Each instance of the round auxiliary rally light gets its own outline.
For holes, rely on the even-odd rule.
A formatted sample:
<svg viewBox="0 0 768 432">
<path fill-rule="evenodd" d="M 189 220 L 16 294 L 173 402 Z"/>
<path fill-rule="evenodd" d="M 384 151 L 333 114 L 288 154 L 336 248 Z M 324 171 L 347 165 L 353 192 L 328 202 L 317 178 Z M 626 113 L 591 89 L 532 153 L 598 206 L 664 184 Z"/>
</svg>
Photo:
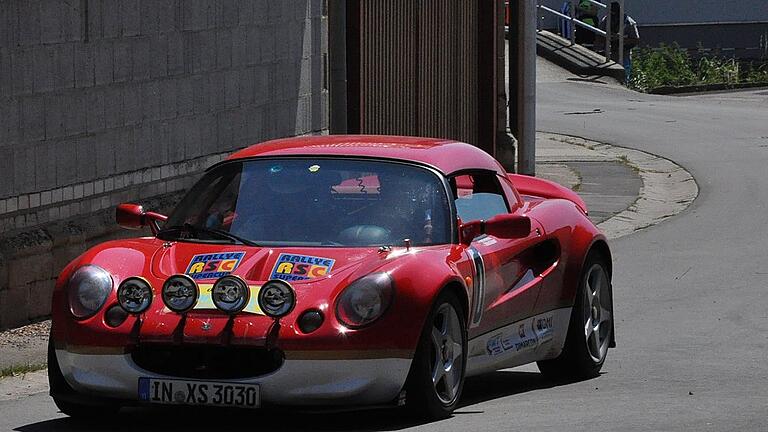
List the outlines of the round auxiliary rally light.
<svg viewBox="0 0 768 432">
<path fill-rule="evenodd" d="M 250 289 L 246 282 L 239 277 L 230 275 L 231 276 L 225 276 L 217 280 L 212 289 L 211 295 L 214 305 L 220 310 L 229 314 L 235 314 L 241 312 L 247 305 L 250 299 Z"/>
<path fill-rule="evenodd" d="M 175 275 L 167 279 L 162 288 L 162 300 L 167 308 L 174 312 L 183 313 L 193 309 L 197 303 L 199 298 L 199 289 L 197 283 L 190 277 L 186 275 Z"/>
<path fill-rule="evenodd" d="M 153 295 L 152 287 L 148 281 L 139 277 L 132 277 L 123 281 L 120 285 L 117 291 L 117 297 L 119 305 L 127 312 L 131 314 L 140 314 L 146 311 L 152 303 Z"/>
<path fill-rule="evenodd" d="M 291 312 L 295 305 L 296 301 L 295 293 L 292 287 L 286 282 L 279 280 L 272 280 L 267 282 L 262 286 L 258 296 L 258 303 L 261 310 L 268 316 L 274 318 L 279 318 L 284 316 Z"/>
</svg>

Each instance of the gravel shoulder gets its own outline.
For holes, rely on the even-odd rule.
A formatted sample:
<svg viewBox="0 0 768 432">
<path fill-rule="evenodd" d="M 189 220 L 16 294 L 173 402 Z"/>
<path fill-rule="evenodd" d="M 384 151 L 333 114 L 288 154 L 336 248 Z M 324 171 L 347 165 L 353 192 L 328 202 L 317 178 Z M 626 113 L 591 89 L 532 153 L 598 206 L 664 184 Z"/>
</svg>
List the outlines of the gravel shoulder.
<svg viewBox="0 0 768 432">
<path fill-rule="evenodd" d="M 41 322 L 14 329 L 0 332 L 0 371 L 4 371 L 9 375 L 10 369 L 23 367 L 38 368 L 46 363 L 47 343 L 51 324 L 50 320 L 46 320 Z"/>
</svg>

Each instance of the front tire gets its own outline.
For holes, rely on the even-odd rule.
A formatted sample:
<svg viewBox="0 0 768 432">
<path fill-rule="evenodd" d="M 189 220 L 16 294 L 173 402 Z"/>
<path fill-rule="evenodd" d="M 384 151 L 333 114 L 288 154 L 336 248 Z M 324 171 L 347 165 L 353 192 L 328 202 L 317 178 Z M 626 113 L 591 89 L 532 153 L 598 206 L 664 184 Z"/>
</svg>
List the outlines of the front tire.
<svg viewBox="0 0 768 432">
<path fill-rule="evenodd" d="M 598 376 L 607 356 L 607 352 L 613 338 L 613 304 L 610 274 L 604 258 L 593 250 L 587 257 L 582 273 L 563 351 L 557 358 L 538 362 L 538 368 L 544 375 L 557 380 L 580 380 Z"/>
<path fill-rule="evenodd" d="M 414 415 L 432 420 L 447 418 L 457 407 L 463 388 L 466 368 L 467 346 L 467 338 L 466 323 L 461 305 L 455 295 L 445 292 L 439 296 L 426 321 L 406 384 L 406 405 Z"/>
</svg>

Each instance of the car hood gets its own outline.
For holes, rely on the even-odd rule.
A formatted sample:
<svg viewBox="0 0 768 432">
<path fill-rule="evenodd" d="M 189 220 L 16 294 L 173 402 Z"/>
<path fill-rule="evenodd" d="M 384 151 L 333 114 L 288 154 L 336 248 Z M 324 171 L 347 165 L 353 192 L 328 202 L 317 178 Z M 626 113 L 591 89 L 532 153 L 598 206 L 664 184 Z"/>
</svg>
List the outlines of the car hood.
<svg viewBox="0 0 768 432">
<path fill-rule="evenodd" d="M 253 247 L 238 245 L 203 244 L 197 243 L 176 242 L 164 244 L 158 247 L 151 259 L 151 272 L 154 277 L 161 279 L 177 274 L 187 274 L 199 283 L 212 283 L 219 278 L 228 275 L 235 275 L 252 282 L 259 282 L 275 279 L 285 280 L 296 286 L 325 279 L 339 279 L 352 273 L 364 263 L 374 267 L 382 258 L 378 252 L 378 248 L 361 248 Z"/>
</svg>

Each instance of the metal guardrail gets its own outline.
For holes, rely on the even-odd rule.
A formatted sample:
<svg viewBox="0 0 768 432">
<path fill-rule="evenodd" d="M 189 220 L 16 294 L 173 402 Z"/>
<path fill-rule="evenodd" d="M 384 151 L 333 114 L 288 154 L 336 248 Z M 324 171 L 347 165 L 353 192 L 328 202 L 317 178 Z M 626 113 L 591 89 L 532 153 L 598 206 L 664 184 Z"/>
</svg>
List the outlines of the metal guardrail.
<svg viewBox="0 0 768 432">
<path fill-rule="evenodd" d="M 568 38 L 572 44 L 576 44 L 576 26 L 577 26 L 603 37 L 605 45 L 603 53 L 607 62 L 611 61 L 612 44 L 615 38 L 618 42 L 617 57 L 616 61 L 623 66 L 624 57 L 624 26 L 625 22 L 624 18 L 624 0 L 607 1 L 608 4 L 593 0 L 584 0 L 599 8 L 603 9 L 605 18 L 605 30 L 593 26 L 579 20 L 575 15 L 581 0 L 566 0 L 570 5 L 567 15 L 561 12 L 544 5 L 542 0 L 537 0 L 537 8 L 538 12 L 537 17 L 541 17 L 543 13 L 548 13 L 566 21 L 570 24 L 568 27 Z M 620 20 L 618 34 L 612 34 L 612 26 L 610 9 L 609 5 L 615 1 L 619 6 L 619 14 Z M 537 18 L 537 29 L 541 31 L 540 24 L 541 20 Z"/>
</svg>

